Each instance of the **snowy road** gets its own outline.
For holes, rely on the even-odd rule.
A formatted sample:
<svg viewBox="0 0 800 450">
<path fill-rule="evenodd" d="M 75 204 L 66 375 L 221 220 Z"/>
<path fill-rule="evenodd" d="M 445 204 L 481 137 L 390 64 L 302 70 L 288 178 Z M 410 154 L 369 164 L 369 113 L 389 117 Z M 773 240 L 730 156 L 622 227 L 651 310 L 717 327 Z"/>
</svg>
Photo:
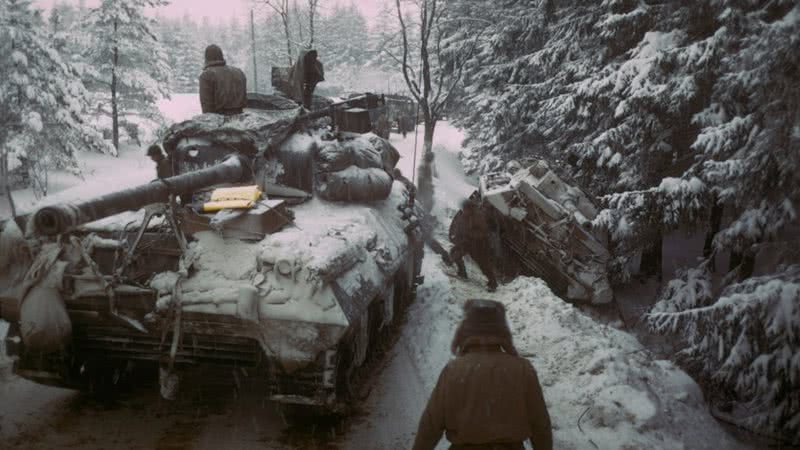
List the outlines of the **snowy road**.
<svg viewBox="0 0 800 450">
<path fill-rule="evenodd" d="M 109 406 L 95 403 L 87 397 L 71 391 L 40 386 L 12 376 L 0 359 L 0 448 L 19 449 L 220 449 L 339 449 L 392 450 L 410 447 L 421 411 L 442 367 L 448 362 L 450 341 L 465 298 L 481 296 L 505 302 L 517 346 L 523 355 L 530 358 L 538 370 L 553 421 L 556 448 L 563 449 L 681 449 L 748 449 L 733 439 L 707 414 L 698 385 L 668 362 L 655 360 L 630 334 L 593 320 L 555 297 L 539 279 L 519 279 L 488 295 L 474 265 L 467 268 L 474 280 L 466 282 L 454 279 L 430 251 L 422 265 L 426 283 L 419 288 L 417 299 L 408 312 L 404 328 L 378 368 L 369 396 L 364 401 L 361 413 L 340 424 L 287 428 L 273 406 L 256 393 L 219 387 L 187 388 L 176 402 L 160 401 L 155 385 L 124 394 L 117 403 Z M 443 221 L 472 189 L 471 181 L 462 175 L 456 155 L 462 134 L 444 122 L 437 127 L 437 183 L 436 213 Z M 393 134 L 393 142 L 404 156 L 398 165 L 409 178 L 412 172 L 413 134 L 404 140 Z M 133 156 L 128 164 L 152 170 L 143 156 Z M 193 113 L 189 98 L 178 104 L 178 114 Z"/>
</svg>

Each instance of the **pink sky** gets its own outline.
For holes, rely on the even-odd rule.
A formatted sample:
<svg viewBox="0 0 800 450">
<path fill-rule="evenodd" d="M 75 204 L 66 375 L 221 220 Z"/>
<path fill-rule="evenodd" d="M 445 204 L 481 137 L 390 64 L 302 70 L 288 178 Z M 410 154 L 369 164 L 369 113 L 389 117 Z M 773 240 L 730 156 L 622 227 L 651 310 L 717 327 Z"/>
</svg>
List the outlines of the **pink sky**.
<svg viewBox="0 0 800 450">
<path fill-rule="evenodd" d="M 186 13 L 198 19 L 206 16 L 212 19 L 218 18 L 225 19 L 235 15 L 241 17 L 247 15 L 252 4 L 252 0 L 171 0 L 169 5 L 159 9 L 162 15 L 170 17 L 179 17 Z M 338 3 L 344 5 L 351 3 L 357 5 L 369 21 L 376 16 L 384 4 L 386 0 L 320 0 L 319 4 L 321 9 L 329 8 Z M 34 0 L 34 4 L 43 8 L 50 8 L 53 4 L 64 0 Z M 86 5 L 90 7 L 97 4 L 99 0 L 86 0 Z M 79 4 L 79 0 L 66 0 L 67 3 Z"/>
</svg>

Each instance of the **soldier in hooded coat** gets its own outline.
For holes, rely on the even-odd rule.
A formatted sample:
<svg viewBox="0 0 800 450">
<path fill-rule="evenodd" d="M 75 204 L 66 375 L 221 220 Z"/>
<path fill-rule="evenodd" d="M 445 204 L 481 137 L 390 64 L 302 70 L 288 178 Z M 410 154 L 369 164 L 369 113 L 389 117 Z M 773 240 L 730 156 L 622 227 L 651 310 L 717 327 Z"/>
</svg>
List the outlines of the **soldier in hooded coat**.
<svg viewBox="0 0 800 450">
<path fill-rule="evenodd" d="M 227 65 L 220 47 L 212 44 L 207 47 L 204 54 L 205 62 L 204 69 L 199 78 L 199 90 L 202 113 L 214 113 L 227 115 L 240 114 L 247 103 L 246 94 L 246 75 L 238 68 Z"/>
<path fill-rule="evenodd" d="M 433 450 L 444 433 L 451 444 L 450 450 L 523 450 L 523 442 L 529 439 L 536 450 L 552 450 L 552 434 L 550 418 L 536 371 L 530 362 L 517 354 L 506 319 L 504 306 L 497 301 L 472 299 L 465 302 L 463 319 L 456 331 L 451 346 L 452 353 L 456 356 L 443 369 L 420 420 L 413 450 Z"/>
<path fill-rule="evenodd" d="M 324 70 L 323 65 L 318 59 L 318 54 L 316 50 L 312 49 L 305 51 L 301 51 L 296 62 L 291 70 L 290 77 L 291 87 L 292 91 L 291 96 L 295 101 L 301 102 L 305 108 L 310 110 L 312 107 L 313 93 L 318 83 L 324 81 Z"/>
</svg>

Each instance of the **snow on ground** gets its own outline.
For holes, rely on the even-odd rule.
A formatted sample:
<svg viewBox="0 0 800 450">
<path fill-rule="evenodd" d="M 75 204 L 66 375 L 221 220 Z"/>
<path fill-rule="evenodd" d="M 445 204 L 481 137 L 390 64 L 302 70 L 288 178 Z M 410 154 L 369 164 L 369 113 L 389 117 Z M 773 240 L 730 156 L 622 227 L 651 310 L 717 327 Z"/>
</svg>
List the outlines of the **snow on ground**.
<svg viewBox="0 0 800 450">
<path fill-rule="evenodd" d="M 180 94 L 172 94 L 170 99 L 162 99 L 158 101 L 158 107 L 163 116 L 170 122 L 178 122 L 189 119 L 193 116 L 201 113 L 201 108 L 198 94 L 190 93 L 182 93 Z"/>
</svg>

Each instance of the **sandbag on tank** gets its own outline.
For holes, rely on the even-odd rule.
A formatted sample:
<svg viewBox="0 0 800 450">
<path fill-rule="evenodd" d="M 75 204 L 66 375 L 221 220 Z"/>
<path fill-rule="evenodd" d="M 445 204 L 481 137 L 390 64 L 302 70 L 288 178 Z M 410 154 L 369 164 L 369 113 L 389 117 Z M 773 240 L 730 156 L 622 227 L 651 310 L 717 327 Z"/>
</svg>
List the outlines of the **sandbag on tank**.
<svg viewBox="0 0 800 450">
<path fill-rule="evenodd" d="M 360 145 L 352 145 L 352 141 L 345 141 L 343 142 L 330 142 L 321 147 L 316 156 L 317 166 L 319 170 L 326 172 L 333 172 L 342 170 L 350 166 L 355 166 L 362 169 L 373 168 L 382 168 L 383 162 L 380 153 L 375 149 L 359 143 Z"/>
<path fill-rule="evenodd" d="M 354 138 L 329 143 L 320 148 L 316 155 L 317 166 L 319 170 L 332 172 L 344 169 L 349 166 L 354 165 L 360 168 L 382 168 L 390 174 L 398 161 L 400 156 L 398 151 L 387 141 L 374 135 L 368 134 L 366 135 L 358 135 Z"/>
<path fill-rule="evenodd" d="M 60 350 L 68 343 L 72 332 L 71 322 L 67 312 L 65 304 L 60 292 L 63 273 L 67 263 L 59 261 L 54 263 L 42 280 L 30 288 L 22 301 L 20 312 L 20 330 L 22 339 L 27 349 L 42 352 L 51 352 Z"/>
<path fill-rule="evenodd" d="M 387 198 L 391 191 L 393 180 L 382 168 L 361 168 L 354 166 L 350 166 L 344 169 L 334 172 L 325 172 L 317 175 L 317 191 L 322 198 L 332 201 L 375 201 Z"/>
<path fill-rule="evenodd" d="M 392 173 L 396 165 L 400 158 L 400 152 L 387 140 L 373 134 L 364 135 L 374 149 L 375 149 L 380 153 L 383 163 L 383 167 L 388 173 Z"/>
</svg>

